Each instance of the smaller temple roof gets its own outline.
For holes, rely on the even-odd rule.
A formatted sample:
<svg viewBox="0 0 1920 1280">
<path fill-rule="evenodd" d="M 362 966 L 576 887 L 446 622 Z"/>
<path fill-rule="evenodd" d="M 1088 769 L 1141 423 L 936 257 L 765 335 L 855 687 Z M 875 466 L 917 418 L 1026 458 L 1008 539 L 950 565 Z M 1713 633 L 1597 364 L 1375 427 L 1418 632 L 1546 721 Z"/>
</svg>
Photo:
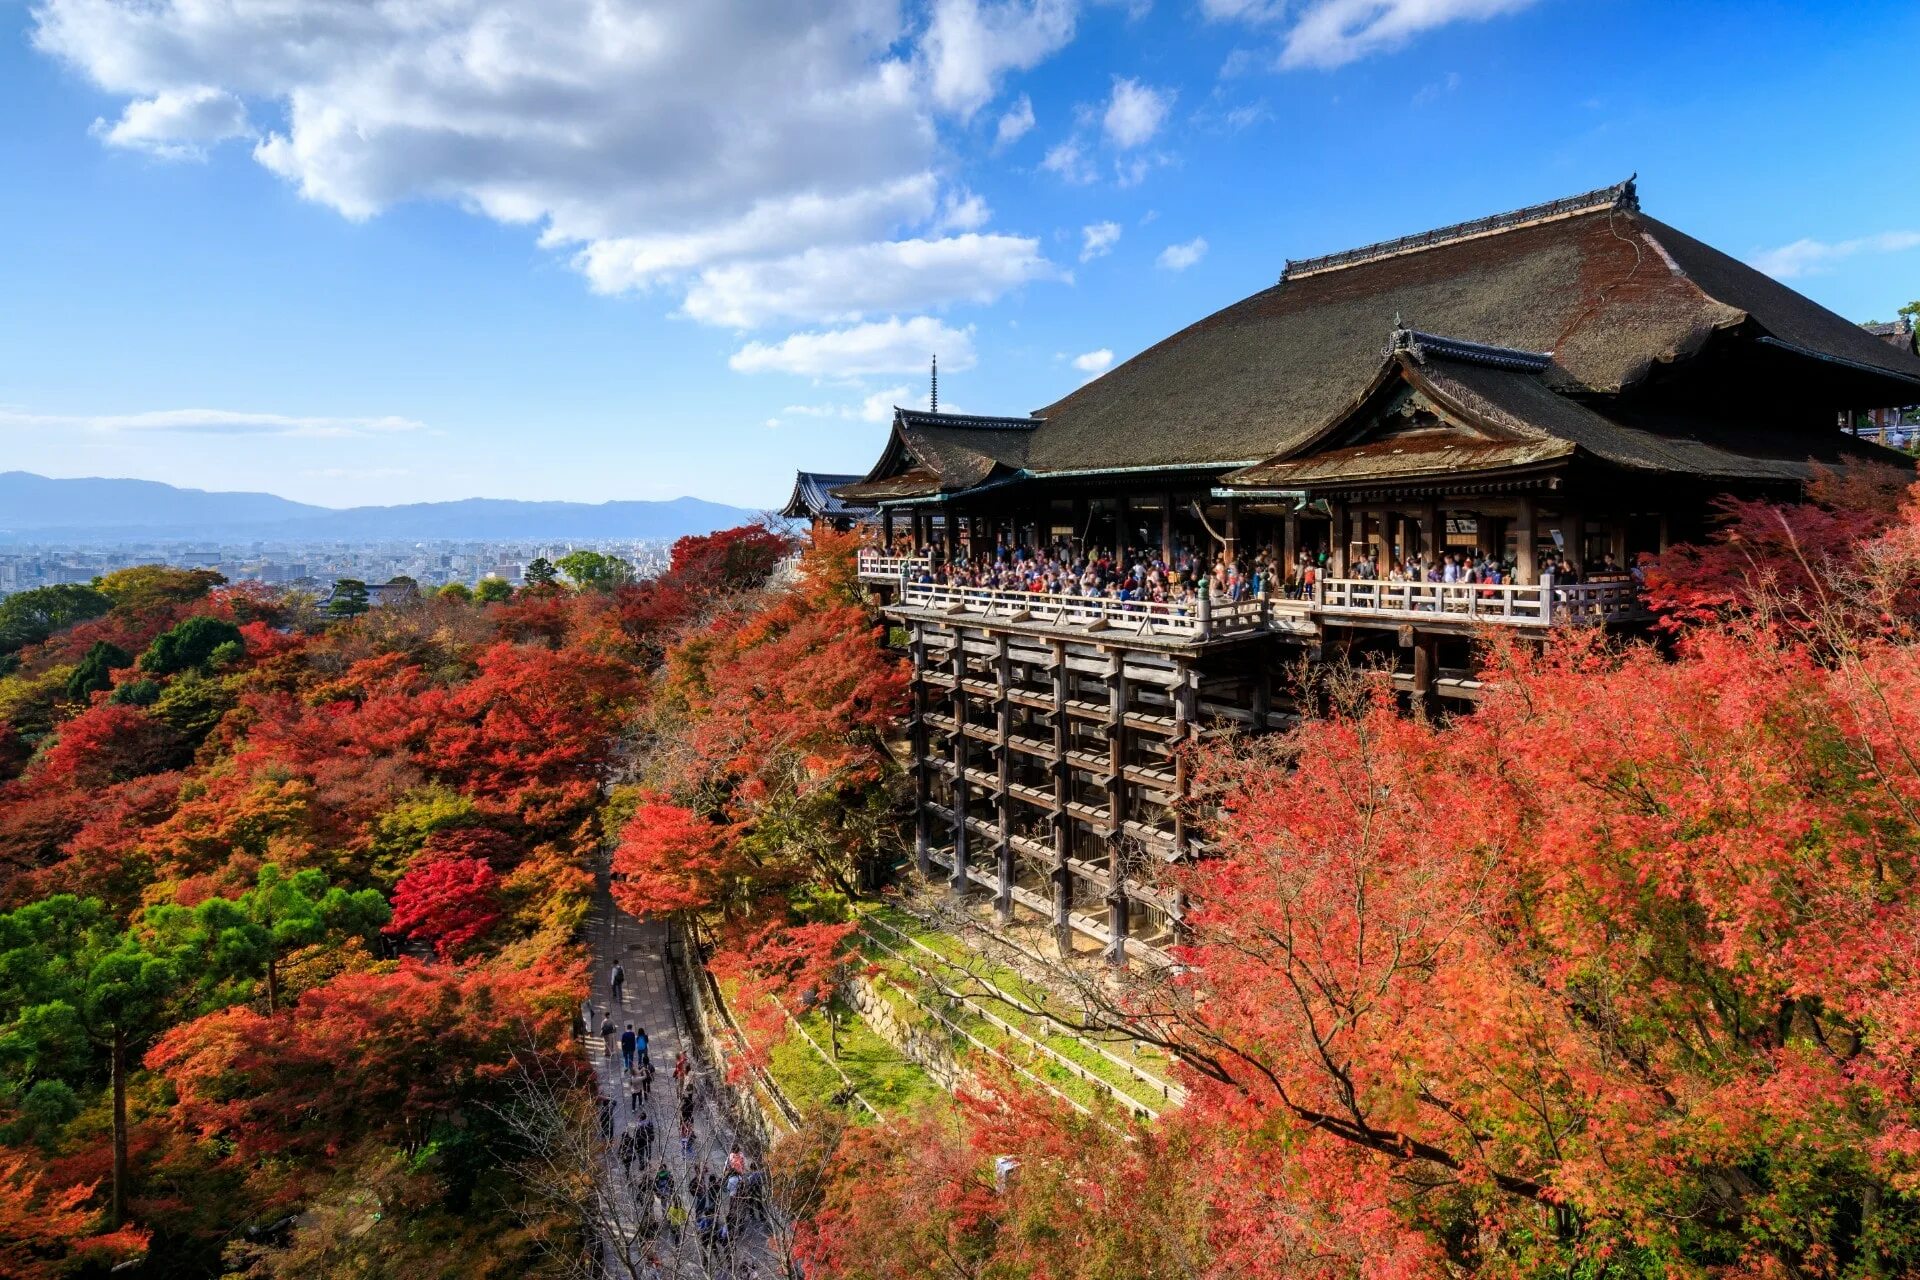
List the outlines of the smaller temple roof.
<svg viewBox="0 0 1920 1280">
<path fill-rule="evenodd" d="M 832 492 L 835 488 L 856 482 L 862 478 L 858 475 L 798 471 L 790 500 L 777 514 L 790 519 L 854 518 L 872 509 L 870 504 L 854 504 L 846 502 Z"/>
<path fill-rule="evenodd" d="M 891 434 L 880 458 L 867 475 L 834 490 L 845 501 L 871 503 L 955 492 L 1019 474 L 1025 466 L 1027 445 L 1041 419 L 933 413 L 896 407 Z"/>
<path fill-rule="evenodd" d="M 1390 335 L 1378 373 L 1366 391 L 1291 448 L 1263 462 L 1232 472 L 1222 480 L 1230 488 L 1295 489 L 1500 473 L 1563 466 L 1581 456 L 1628 471 L 1659 472 L 1732 481 L 1795 482 L 1807 480 L 1812 464 L 1884 460 L 1885 452 L 1838 432 L 1817 434 L 1763 423 L 1736 423 L 1605 405 L 1560 393 L 1542 376 L 1552 363 L 1550 355 L 1455 339 L 1399 327 Z"/>
</svg>

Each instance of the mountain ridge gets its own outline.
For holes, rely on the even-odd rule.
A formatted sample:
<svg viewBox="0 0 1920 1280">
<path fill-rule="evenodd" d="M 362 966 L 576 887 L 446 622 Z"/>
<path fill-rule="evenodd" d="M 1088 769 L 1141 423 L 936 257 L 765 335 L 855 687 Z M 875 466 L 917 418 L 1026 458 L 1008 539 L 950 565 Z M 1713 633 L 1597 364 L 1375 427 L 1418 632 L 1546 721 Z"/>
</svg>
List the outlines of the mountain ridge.
<svg viewBox="0 0 1920 1280">
<path fill-rule="evenodd" d="M 686 496 L 663 500 L 615 500 L 603 503 L 474 498 L 439 502 L 328 508 L 257 492 L 190 489 L 147 480 L 95 477 L 61 479 L 18 470 L 0 472 L 0 542 L 97 542 L 239 538 L 263 541 L 328 541 L 562 539 L 659 539 L 706 532 L 758 519 L 760 512 Z"/>
</svg>

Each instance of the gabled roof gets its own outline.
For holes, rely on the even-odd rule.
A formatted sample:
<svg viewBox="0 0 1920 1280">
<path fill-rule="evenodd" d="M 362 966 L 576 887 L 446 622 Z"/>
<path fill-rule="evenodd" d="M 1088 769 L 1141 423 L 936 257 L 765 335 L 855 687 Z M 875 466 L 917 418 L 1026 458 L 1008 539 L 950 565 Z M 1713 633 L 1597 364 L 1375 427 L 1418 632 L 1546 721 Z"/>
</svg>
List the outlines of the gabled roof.
<svg viewBox="0 0 1920 1280">
<path fill-rule="evenodd" d="M 1816 436 L 1789 429 L 1634 411 L 1617 404 L 1572 398 L 1553 389 L 1545 376 L 1550 366 L 1544 355 L 1400 329 L 1392 333 L 1373 380 L 1359 397 L 1275 457 L 1225 476 L 1229 487 L 1301 489 L 1562 467 L 1582 457 L 1628 471 L 1661 472 L 1733 481 L 1796 482 L 1808 479 L 1812 462 L 1886 461 L 1888 453 L 1837 431 Z M 1398 408 L 1398 424 L 1387 425 Z"/>
<path fill-rule="evenodd" d="M 844 500 L 869 503 L 969 489 L 994 479 L 1006 479 L 1023 471 L 1029 439 L 1041 422 L 1036 418 L 1002 418 L 934 413 L 896 408 L 892 429 L 884 453 L 865 477 L 834 489 Z"/>
<path fill-rule="evenodd" d="M 790 519 L 811 519 L 855 516 L 871 509 L 871 505 L 849 505 L 830 491 L 836 487 L 854 483 L 862 478 L 858 475 L 798 471 L 790 500 L 777 514 Z"/>
</svg>

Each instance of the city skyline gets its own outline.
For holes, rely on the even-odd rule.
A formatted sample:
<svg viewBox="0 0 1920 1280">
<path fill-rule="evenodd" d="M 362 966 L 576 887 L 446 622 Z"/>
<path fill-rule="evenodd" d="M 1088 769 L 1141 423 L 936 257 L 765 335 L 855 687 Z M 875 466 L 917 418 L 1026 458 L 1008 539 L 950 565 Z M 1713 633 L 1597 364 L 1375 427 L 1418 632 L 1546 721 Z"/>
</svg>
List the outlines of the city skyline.
<svg viewBox="0 0 1920 1280">
<path fill-rule="evenodd" d="M 0 430 L 5 465 L 57 476 L 133 476 L 212 490 L 259 490 L 325 506 L 497 497 L 586 501 L 689 495 L 756 508 L 778 503 L 796 467 L 860 471 L 874 454 L 892 404 L 924 404 L 928 356 L 940 355 L 943 408 L 1021 414 L 1050 402 L 1185 324 L 1273 282 L 1283 262 L 1618 181 L 1637 170 L 1650 208 L 1854 320 L 1885 319 L 1920 291 L 1920 228 L 1899 74 L 1920 22 L 1905 6 L 1694 6 L 1685 25 L 1648 5 L 1546 0 L 1274 4 L 1245 1 L 785 6 L 768 10 L 601 5 L 596 27 L 481 0 L 409 24 L 392 17 L 335 27 L 324 6 L 281 5 L 281 29 L 204 11 L 51 0 L 18 9 L 0 46 L 0 163 L 27 179 L 0 210 L 12 243 L 11 302 L 0 314 Z"/>
</svg>

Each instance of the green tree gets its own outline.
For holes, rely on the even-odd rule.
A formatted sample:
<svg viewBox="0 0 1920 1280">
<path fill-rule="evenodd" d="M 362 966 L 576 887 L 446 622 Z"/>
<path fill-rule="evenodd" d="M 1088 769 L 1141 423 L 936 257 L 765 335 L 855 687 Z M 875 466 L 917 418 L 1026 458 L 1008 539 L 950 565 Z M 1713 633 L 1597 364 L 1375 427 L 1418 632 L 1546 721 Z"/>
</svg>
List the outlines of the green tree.
<svg viewBox="0 0 1920 1280">
<path fill-rule="evenodd" d="M 196 614 L 155 638 L 140 659 L 142 670 L 151 675 L 165 675 L 190 669 L 200 669 L 209 665 L 216 652 L 226 645 L 243 645 L 243 638 L 237 626 L 230 621 Z"/>
<path fill-rule="evenodd" d="M 553 563 L 544 557 L 537 557 L 527 565 L 523 575 L 526 586 L 546 586 L 555 583 L 557 571 Z"/>
<path fill-rule="evenodd" d="M 222 573 L 209 569 L 186 569 L 157 564 L 127 567 L 94 579 L 93 586 L 112 601 L 115 606 L 137 610 L 161 604 L 188 603 L 205 597 L 211 589 L 229 581 Z"/>
<path fill-rule="evenodd" d="M 91 587 L 74 584 L 61 584 L 17 593 L 0 600 L 0 653 L 11 653 L 45 640 L 57 632 L 75 624 L 105 614 L 114 604 L 109 597 Z"/>
<path fill-rule="evenodd" d="M 85 702 L 92 693 L 111 688 L 111 671 L 131 666 L 133 657 L 118 646 L 105 641 L 97 641 L 87 651 L 68 678 L 66 688 L 67 697 L 76 702 Z"/>
<path fill-rule="evenodd" d="M 604 590 L 633 581 L 633 567 L 620 557 L 580 548 L 561 558 L 555 565 L 580 589 Z"/>
<path fill-rule="evenodd" d="M 474 597 L 474 591 L 462 582 L 451 582 L 439 588 L 437 595 L 443 599 L 464 603 L 471 602 Z"/>
<path fill-rule="evenodd" d="M 337 580 L 323 610 L 327 616 L 338 619 L 354 617 L 366 613 L 369 607 L 369 592 L 365 582 L 357 579 L 343 578 Z"/>
<path fill-rule="evenodd" d="M 510 599 L 513 593 L 511 585 L 504 580 L 496 577 L 489 577 L 482 580 L 473 591 L 474 599 L 481 603 L 495 603 Z"/>
<path fill-rule="evenodd" d="M 276 863 L 267 863 L 258 870 L 255 885 L 236 899 L 210 898 L 189 909 L 170 905 L 151 907 L 141 918 L 154 937 L 166 940 L 182 953 L 198 955 L 197 972 L 206 982 L 232 978 L 265 979 L 269 1015 L 279 1010 L 281 965 L 287 954 L 309 946 L 374 935 L 389 919 L 392 911 L 377 889 L 353 891 L 329 886 L 325 874 L 313 868 L 287 873 Z"/>
<path fill-rule="evenodd" d="M 180 958 L 159 939 L 142 937 L 122 928 L 98 899 L 58 895 L 0 915 L 0 1061 L 7 1079 L 17 1082 L 57 1078 L 91 1068 L 99 1051 L 105 1050 L 112 1101 L 112 1187 L 110 1223 L 115 1230 L 124 1224 L 128 1178 L 126 1090 L 130 1056 L 162 1027 L 183 980 Z"/>
</svg>

